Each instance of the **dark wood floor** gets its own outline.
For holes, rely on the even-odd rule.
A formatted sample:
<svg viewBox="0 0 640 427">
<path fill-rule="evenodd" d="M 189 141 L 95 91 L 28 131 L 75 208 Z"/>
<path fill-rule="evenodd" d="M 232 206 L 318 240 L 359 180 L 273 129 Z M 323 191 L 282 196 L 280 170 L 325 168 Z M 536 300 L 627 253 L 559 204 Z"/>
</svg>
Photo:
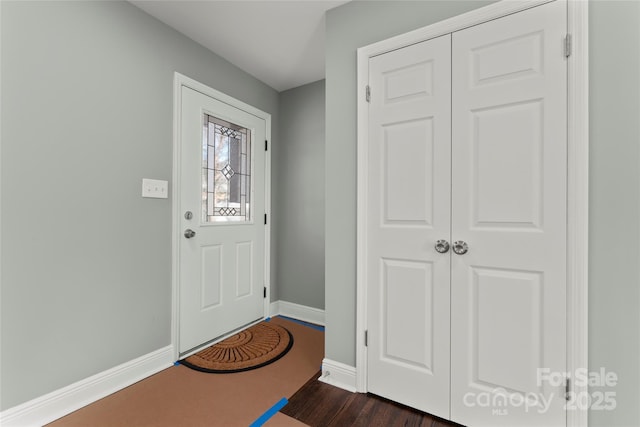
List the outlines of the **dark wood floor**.
<svg viewBox="0 0 640 427">
<path fill-rule="evenodd" d="M 352 393 L 315 380 L 320 376 L 319 372 L 289 399 L 289 403 L 283 408 L 281 412 L 306 424 L 313 427 L 338 427 L 355 426 L 372 427 L 376 426 L 385 427 L 397 427 L 401 426 L 412 427 L 460 427 L 459 425 L 401 405 L 371 394 Z"/>
</svg>

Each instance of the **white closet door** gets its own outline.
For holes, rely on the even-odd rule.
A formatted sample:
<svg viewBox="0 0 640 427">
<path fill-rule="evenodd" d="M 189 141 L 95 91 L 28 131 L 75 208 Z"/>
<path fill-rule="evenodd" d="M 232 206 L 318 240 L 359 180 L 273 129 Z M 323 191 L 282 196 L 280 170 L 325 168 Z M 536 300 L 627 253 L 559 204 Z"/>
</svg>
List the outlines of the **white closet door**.
<svg viewBox="0 0 640 427">
<path fill-rule="evenodd" d="M 566 64 L 562 45 L 566 32 L 566 2 L 557 1 L 454 33 L 452 44 L 453 91 L 452 128 L 452 240 L 467 242 L 469 249 L 465 255 L 452 254 L 452 338 L 451 403 L 452 419 L 467 426 L 565 426 L 564 387 L 538 381 L 538 368 L 564 373 L 566 365 L 566 178 L 567 173 Z M 540 399 L 551 399 L 548 409 Z"/>
<path fill-rule="evenodd" d="M 449 365 L 450 253 L 437 253 L 433 247 L 439 239 L 447 240 L 450 232 L 450 34 L 372 58 L 370 62 L 370 83 L 372 90 L 369 116 L 367 237 L 368 317 L 368 391 L 445 418 L 449 418 Z"/>
</svg>

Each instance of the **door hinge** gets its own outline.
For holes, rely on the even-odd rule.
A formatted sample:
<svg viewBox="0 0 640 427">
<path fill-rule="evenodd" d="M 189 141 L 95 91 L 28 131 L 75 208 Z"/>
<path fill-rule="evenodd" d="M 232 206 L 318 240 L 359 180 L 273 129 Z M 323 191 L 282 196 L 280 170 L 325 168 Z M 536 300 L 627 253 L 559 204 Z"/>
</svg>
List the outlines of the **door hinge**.
<svg viewBox="0 0 640 427">
<path fill-rule="evenodd" d="M 368 345 L 368 330 L 365 330 L 364 333 L 364 344 L 366 348 Z"/>
<path fill-rule="evenodd" d="M 569 401 L 570 399 L 571 401 L 570 392 L 570 380 L 569 378 L 565 378 L 565 400 Z"/>
<path fill-rule="evenodd" d="M 268 142 L 269 141 L 265 140 L 265 151 L 269 150 L 268 149 Z"/>
<path fill-rule="evenodd" d="M 572 35 L 570 34 L 565 35 L 564 50 L 565 57 L 567 57 L 571 56 L 572 52 Z"/>
<path fill-rule="evenodd" d="M 267 215 L 265 212 L 264 217 L 264 223 L 266 226 L 267 222 Z"/>
<path fill-rule="evenodd" d="M 368 84 L 366 87 L 366 101 L 369 102 L 370 102 L 371 96 L 371 92 L 370 87 Z"/>
<path fill-rule="evenodd" d="M 268 287 L 264 286 L 263 291 L 263 297 L 266 298 L 267 296 L 267 288 Z"/>
</svg>

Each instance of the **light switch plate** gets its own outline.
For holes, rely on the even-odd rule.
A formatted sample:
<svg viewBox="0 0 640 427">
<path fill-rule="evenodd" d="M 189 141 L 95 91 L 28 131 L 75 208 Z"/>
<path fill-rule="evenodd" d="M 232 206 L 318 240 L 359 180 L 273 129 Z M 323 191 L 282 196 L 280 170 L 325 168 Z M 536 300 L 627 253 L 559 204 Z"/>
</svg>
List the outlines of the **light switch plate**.
<svg viewBox="0 0 640 427">
<path fill-rule="evenodd" d="M 142 197 L 149 198 L 168 198 L 168 181 L 161 180 L 147 179 L 142 179 Z"/>
</svg>

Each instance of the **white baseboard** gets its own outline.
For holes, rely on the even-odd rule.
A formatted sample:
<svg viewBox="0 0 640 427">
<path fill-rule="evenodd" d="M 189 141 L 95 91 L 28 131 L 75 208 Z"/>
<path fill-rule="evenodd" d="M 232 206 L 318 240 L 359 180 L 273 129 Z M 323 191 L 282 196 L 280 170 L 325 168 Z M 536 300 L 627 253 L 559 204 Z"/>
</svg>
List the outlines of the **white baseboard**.
<svg viewBox="0 0 640 427">
<path fill-rule="evenodd" d="M 171 366 L 174 361 L 174 352 L 172 346 L 168 346 L 90 377 L 17 406 L 4 411 L 0 413 L 0 426 L 7 427 L 23 427 L 42 426 L 115 392 Z"/>
<path fill-rule="evenodd" d="M 280 310 L 279 305 L 280 307 L 280 301 L 275 301 L 270 303 L 269 314 L 268 318 L 269 317 L 273 317 L 276 316 L 280 314 Z"/>
<path fill-rule="evenodd" d="M 269 308 L 269 312 L 268 317 L 270 317 L 275 316 L 279 314 L 279 305 L 280 301 L 273 301 L 272 303 L 271 301 Z"/>
<path fill-rule="evenodd" d="M 281 315 L 323 326 L 325 325 L 325 314 L 324 310 L 284 301 L 276 301 L 271 303 L 270 309 L 271 316 Z"/>
<path fill-rule="evenodd" d="M 342 363 L 324 358 L 322 364 L 322 376 L 318 379 L 323 382 L 343 389 L 352 392 L 357 392 L 356 383 L 356 368 Z"/>
</svg>

